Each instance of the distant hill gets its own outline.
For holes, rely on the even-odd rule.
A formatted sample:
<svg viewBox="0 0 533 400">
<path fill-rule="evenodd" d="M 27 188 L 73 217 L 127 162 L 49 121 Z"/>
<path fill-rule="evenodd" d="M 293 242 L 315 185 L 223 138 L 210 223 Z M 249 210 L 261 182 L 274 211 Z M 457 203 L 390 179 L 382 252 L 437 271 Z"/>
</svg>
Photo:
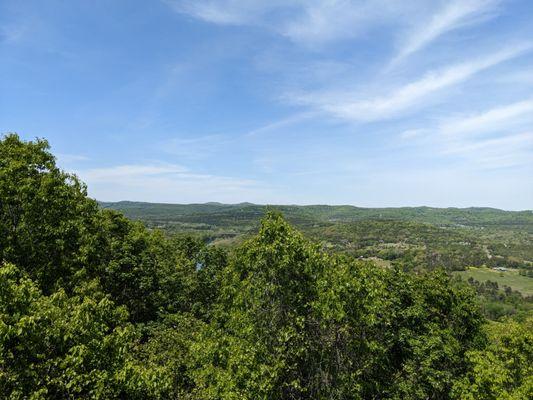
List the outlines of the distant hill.
<svg viewBox="0 0 533 400">
<path fill-rule="evenodd" d="M 124 201 L 113 203 L 100 203 L 101 207 L 120 211 L 130 218 L 143 221 L 148 227 L 161 229 L 170 234 L 190 234 L 199 236 L 207 242 L 232 247 L 256 233 L 261 219 L 269 208 L 281 211 L 285 217 L 309 238 L 331 251 L 346 253 L 358 257 L 371 258 L 382 263 L 400 262 L 413 268 L 428 268 L 443 266 L 451 270 L 483 265 L 530 268 L 533 264 L 533 211 L 507 211 L 490 208 L 442 208 L 420 207 L 385 208 L 364 208 L 346 205 L 333 206 L 325 205 L 311 205 L 307 206 L 287 205 L 264 206 L 249 203 L 231 204 L 212 203 L 198 204 L 162 204 Z"/>
<path fill-rule="evenodd" d="M 394 208 L 365 208 L 347 205 L 332 206 L 328 205 L 310 205 L 306 206 L 290 205 L 278 205 L 268 206 L 249 203 L 229 204 L 216 203 L 190 204 L 169 204 L 122 201 L 120 202 L 100 202 L 101 207 L 119 210 L 131 218 L 155 222 L 160 221 L 177 221 L 195 223 L 224 224 L 239 221 L 243 223 L 255 221 L 269 208 L 273 208 L 282 212 L 288 219 L 298 223 L 329 222 L 350 222 L 371 219 L 400 220 L 427 223 L 446 226 L 497 226 L 501 228 L 516 228 L 533 232 L 533 211 L 506 211 L 498 209 L 482 207 L 459 208 L 406 207 Z"/>
</svg>

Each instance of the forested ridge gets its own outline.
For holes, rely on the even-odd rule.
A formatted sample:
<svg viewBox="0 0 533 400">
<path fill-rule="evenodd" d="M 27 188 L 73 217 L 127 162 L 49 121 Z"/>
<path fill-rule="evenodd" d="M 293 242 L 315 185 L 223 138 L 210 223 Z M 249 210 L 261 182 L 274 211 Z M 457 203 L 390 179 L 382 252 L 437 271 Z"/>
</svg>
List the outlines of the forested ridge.
<svg viewBox="0 0 533 400">
<path fill-rule="evenodd" d="M 252 209 L 263 216 L 259 226 L 247 224 L 231 247 L 217 242 L 218 230 L 202 236 L 199 221 L 183 221 L 159 230 L 160 220 L 148 224 L 130 219 L 88 197 L 85 185 L 75 176 L 59 169 L 46 140 L 22 141 L 16 134 L 4 135 L 0 141 L 0 395 L 7 399 L 470 399 L 533 399 L 533 316 L 528 312 L 490 322 L 483 313 L 478 294 L 491 288 L 461 281 L 450 276 L 457 259 L 472 264 L 459 247 L 451 252 L 460 255 L 448 264 L 427 256 L 464 239 L 465 231 L 451 232 L 453 238 L 437 245 L 427 237 L 441 238 L 441 228 L 427 225 L 413 236 L 411 224 L 426 224 L 427 220 L 397 221 L 386 228 L 391 238 L 403 234 L 409 247 L 399 257 L 384 254 L 392 249 L 372 240 L 372 231 L 384 231 L 378 219 L 360 225 L 332 223 L 330 214 L 319 222 L 303 218 L 304 236 L 287 221 L 279 210 Z M 513 249 L 503 246 L 500 257 L 528 271 L 529 231 L 525 228 L 512 243 Z M 489 210 L 496 224 L 528 226 L 528 211 L 506 220 L 499 211 Z M 494 243 L 506 230 L 486 233 Z M 340 246 L 348 235 L 359 245 Z M 386 266 L 374 263 L 371 256 L 390 261 Z M 489 245 L 480 242 L 481 258 Z M 361 236 L 369 241 L 361 245 Z"/>
<path fill-rule="evenodd" d="M 508 316 L 519 317 L 533 314 L 533 211 L 507 211 L 490 208 L 432 208 L 428 207 L 370 208 L 318 205 L 307 206 L 285 205 L 265 206 L 248 203 L 234 204 L 209 203 L 203 204 L 164 204 L 123 201 L 114 203 L 100 202 L 101 207 L 122 212 L 130 218 L 141 221 L 151 228 L 161 230 L 169 235 L 182 234 L 192 235 L 205 242 L 231 251 L 257 233 L 262 216 L 269 210 L 276 209 L 308 239 L 320 246 L 323 251 L 335 254 L 344 254 L 385 267 L 395 266 L 403 271 L 420 272 L 441 268 L 452 274 L 454 278 L 468 282 L 475 290 L 484 316 L 492 320 L 499 320 Z"/>
<path fill-rule="evenodd" d="M 384 208 L 362 208 L 351 206 L 300 206 L 276 205 L 275 209 L 283 213 L 284 217 L 308 237 L 328 248 L 358 256 L 374 256 L 390 260 L 401 259 L 402 263 L 425 269 L 432 265 L 439 265 L 451 270 L 462 270 L 467 266 L 503 266 L 527 269 L 533 268 L 533 211 L 507 211 L 489 208 L 449 208 L 443 209 L 426 207 Z M 228 246 L 240 243 L 243 239 L 256 233 L 262 216 L 273 207 L 246 203 L 230 205 L 217 203 L 195 204 L 160 204 L 123 201 L 114 203 L 100 202 L 101 207 L 120 211 L 130 218 L 142 221 L 150 227 L 173 233 L 177 232 L 193 234 L 207 241 Z M 414 256 L 421 262 L 412 263 Z"/>
</svg>

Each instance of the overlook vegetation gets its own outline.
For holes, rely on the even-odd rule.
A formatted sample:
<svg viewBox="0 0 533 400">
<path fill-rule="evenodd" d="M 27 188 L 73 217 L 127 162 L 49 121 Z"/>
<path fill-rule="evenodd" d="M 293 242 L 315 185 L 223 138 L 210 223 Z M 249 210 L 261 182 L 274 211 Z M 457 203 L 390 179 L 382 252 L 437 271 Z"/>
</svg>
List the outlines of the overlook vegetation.
<svg viewBox="0 0 533 400">
<path fill-rule="evenodd" d="M 526 308 L 512 318 L 501 316 L 491 322 L 484 315 L 479 296 L 487 290 L 452 277 L 450 272 L 474 265 L 508 265 L 527 271 L 531 268 L 531 212 L 511 213 L 493 209 L 451 210 L 413 209 L 371 210 L 342 206 L 278 207 L 271 211 L 256 205 L 149 205 L 136 203 L 100 204 L 88 197 L 84 183 L 58 168 L 45 140 L 25 141 L 10 133 L 0 139 L 0 391 L 6 399 L 528 399 L 533 397 L 533 316 Z M 144 222 L 131 220 L 111 207 L 122 209 L 126 215 Z"/>
<path fill-rule="evenodd" d="M 426 207 L 373 209 L 348 206 L 274 206 L 276 210 L 282 213 L 287 220 L 310 238 L 328 248 L 357 255 L 371 254 L 378 257 L 380 253 L 386 258 L 398 258 L 407 253 L 406 258 L 412 258 L 413 253 L 427 259 L 419 266 L 427 268 L 428 262 L 451 269 L 464 270 L 467 265 L 505 266 L 526 269 L 533 266 L 533 211 L 513 212 L 487 208 L 459 209 L 455 208 L 439 209 Z M 158 228 L 168 232 L 186 232 L 197 235 L 207 241 L 222 244 L 238 243 L 256 232 L 261 218 L 272 207 L 246 203 L 231 205 L 215 203 L 182 205 L 176 204 L 155 204 L 124 201 L 115 203 L 100 203 L 102 207 L 121 211 L 130 218 L 143 221 L 148 227 Z"/>
<path fill-rule="evenodd" d="M 509 315 L 529 315 L 533 309 L 533 211 L 512 212 L 488 208 L 444 209 L 424 207 L 379 209 L 361 208 L 350 206 L 264 206 L 247 203 L 228 205 L 216 203 L 183 205 L 175 204 L 156 204 L 133 202 L 100 203 L 103 208 L 119 210 L 129 217 L 142 221 L 149 227 L 160 229 L 171 235 L 186 232 L 208 243 L 231 249 L 256 233 L 261 218 L 270 208 L 279 211 L 310 240 L 320 245 L 327 253 L 346 254 L 359 259 L 368 260 L 379 266 L 395 266 L 405 271 L 424 271 L 442 268 L 469 282 L 477 292 L 485 317 L 496 320 Z M 478 290 L 487 280 L 500 285 L 488 291 Z M 506 268 L 506 272 L 496 271 L 492 268 Z"/>
</svg>

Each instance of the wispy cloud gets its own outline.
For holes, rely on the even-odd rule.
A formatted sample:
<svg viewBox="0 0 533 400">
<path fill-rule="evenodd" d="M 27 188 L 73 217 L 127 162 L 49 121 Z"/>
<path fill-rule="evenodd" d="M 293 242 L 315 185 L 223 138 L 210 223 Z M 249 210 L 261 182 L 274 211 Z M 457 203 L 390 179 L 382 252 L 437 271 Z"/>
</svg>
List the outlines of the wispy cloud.
<svg viewBox="0 0 533 400">
<path fill-rule="evenodd" d="M 86 161 L 90 160 L 90 158 L 86 156 L 77 154 L 76 154 L 57 153 L 56 156 L 59 162 L 62 163 L 70 163 Z"/>
<path fill-rule="evenodd" d="M 246 25 L 260 22 L 261 18 L 270 11 L 282 5 L 283 2 L 274 0 L 270 2 L 231 0 L 164 0 L 164 2 L 171 6 L 176 12 L 187 14 L 199 19 L 212 23 L 226 25 Z"/>
<path fill-rule="evenodd" d="M 280 129 L 285 128 L 309 119 L 316 115 L 312 112 L 302 112 L 280 120 L 275 121 L 254 129 L 245 134 L 246 137 L 252 137 L 261 135 L 276 131 Z"/>
<path fill-rule="evenodd" d="M 533 134 L 530 130 L 533 120 L 533 99 L 529 99 L 510 104 L 502 105 L 474 114 L 446 119 L 437 123 L 434 126 L 408 130 L 399 135 L 402 139 L 412 144 L 424 147 L 426 153 L 435 153 L 447 158 L 456 158 L 470 167 L 484 169 L 499 169 L 520 166 L 533 165 Z"/>
<path fill-rule="evenodd" d="M 441 134 L 453 137 L 468 135 L 469 136 L 477 136 L 501 130 L 508 130 L 523 122 L 533 122 L 533 99 L 529 99 L 510 104 L 496 107 L 486 111 L 460 118 L 455 118 L 442 122 L 439 128 Z"/>
<path fill-rule="evenodd" d="M 421 128 L 417 129 L 409 129 L 405 130 L 400 133 L 400 137 L 405 140 L 410 140 L 418 138 L 428 132 L 426 131 L 428 130 Z"/>
<path fill-rule="evenodd" d="M 339 118 L 351 121 L 375 121 L 396 117 L 406 112 L 412 112 L 431 95 L 446 88 L 456 85 L 467 80 L 479 72 L 516 57 L 532 49 L 533 43 L 523 43 L 471 61 L 453 65 L 436 71 L 429 72 L 419 79 L 391 90 L 386 94 L 368 99 L 360 99 L 360 94 L 354 91 L 346 92 L 327 92 L 294 93 L 286 95 L 286 99 L 292 103 L 308 106 L 327 113 Z"/>
<path fill-rule="evenodd" d="M 462 140 L 448 142 L 442 152 L 443 154 L 460 156 L 471 164 L 486 169 L 498 169 L 524 165 L 533 165 L 533 132 L 524 132 L 519 134 L 507 135 L 500 137 L 476 141 Z"/>
<path fill-rule="evenodd" d="M 445 150 L 445 153 L 452 154 L 463 154 L 470 153 L 474 151 L 482 151 L 489 150 L 500 155 L 511 150 L 529 150 L 533 145 L 533 132 L 526 132 L 517 134 L 490 139 L 474 141 L 467 144 L 464 142 L 457 143 L 457 146 L 449 147 Z"/>
<path fill-rule="evenodd" d="M 380 0 L 350 1 L 321 0 L 317 1 L 302 1 L 300 11 L 291 19 L 281 24 L 280 33 L 298 43 L 302 43 L 309 46 L 319 45 L 337 40 L 356 38 L 378 27 L 399 19 L 405 14 L 405 10 L 411 8 L 412 4 L 404 3 L 403 4 Z"/>
<path fill-rule="evenodd" d="M 166 176 L 174 174 L 184 174 L 188 171 L 186 168 L 178 165 L 166 164 L 160 165 L 122 165 L 105 168 L 100 168 L 90 169 L 86 171 L 81 171 L 82 176 L 89 181 L 94 182 L 127 182 L 141 178 Z"/>
<path fill-rule="evenodd" d="M 460 0 L 427 2 L 422 0 L 391 1 L 387 0 L 273 0 L 265 1 L 243 0 L 163 0 L 176 11 L 210 23 L 225 25 L 251 25 L 260 26 L 282 35 L 295 42 L 310 46 L 320 45 L 331 41 L 356 38 L 383 26 L 398 26 L 408 30 L 401 43 L 401 47 L 395 60 L 397 61 L 419 50 L 435 39 L 449 31 L 484 20 L 494 15 L 498 5 L 503 0 Z"/>
<path fill-rule="evenodd" d="M 21 42 L 24 38 L 30 31 L 28 22 L 17 21 L 17 23 L 0 24 L 0 43 L 15 44 Z"/>
<path fill-rule="evenodd" d="M 528 85 L 533 85 L 533 66 L 529 65 L 524 68 L 520 68 L 515 71 L 509 71 L 503 74 L 492 79 L 490 83 L 505 84 L 516 84 L 521 86 Z"/>
<path fill-rule="evenodd" d="M 89 185 L 90 195 L 98 199 L 115 201 L 124 199 L 180 203 L 187 202 L 202 202 L 208 200 L 234 203 L 247 199 L 258 202 L 263 201 L 273 195 L 273 188 L 255 180 L 207 174 L 196 173 L 181 165 L 160 163 L 162 164 L 143 164 L 121 165 L 76 171 L 78 175 Z"/>
<path fill-rule="evenodd" d="M 420 50 L 439 37 L 448 32 L 486 19 L 496 14 L 497 6 L 502 2 L 499 0 L 452 0 L 444 3 L 444 6 L 430 17 L 421 19 L 415 27 L 411 29 L 402 42 L 399 52 L 391 64 L 395 64 L 411 54 Z"/>
<path fill-rule="evenodd" d="M 212 135 L 207 135 L 191 137 L 175 137 L 160 143 L 158 147 L 165 152 L 180 157 L 181 159 L 194 160 L 198 160 L 210 157 L 235 143 L 233 138 L 219 134 L 210 134 Z"/>
<path fill-rule="evenodd" d="M 243 0 L 164 0 L 176 11 L 212 23 L 224 25 L 253 25 L 263 27 L 286 37 L 295 42 L 310 46 L 318 45 L 333 41 L 358 37 L 379 26 L 388 23 L 395 23 L 400 19 L 407 22 L 410 10 L 416 9 L 420 0 L 413 0 L 409 2 L 397 2 L 386 0 L 360 0 L 356 1 L 338 0 L 273 0 L 265 1 Z"/>
</svg>

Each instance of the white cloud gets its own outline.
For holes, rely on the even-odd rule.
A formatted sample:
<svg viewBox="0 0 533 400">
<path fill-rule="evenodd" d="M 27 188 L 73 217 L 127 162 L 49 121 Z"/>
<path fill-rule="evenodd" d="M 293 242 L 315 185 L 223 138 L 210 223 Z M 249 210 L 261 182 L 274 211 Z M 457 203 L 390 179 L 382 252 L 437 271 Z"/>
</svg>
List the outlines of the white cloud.
<svg viewBox="0 0 533 400">
<path fill-rule="evenodd" d="M 4 43 L 13 44 L 17 43 L 23 40 L 24 36 L 28 33 L 29 29 L 28 25 L 24 24 L 12 24 L 0 26 L 0 43 Z"/>
<path fill-rule="evenodd" d="M 493 15 L 500 0 L 452 0 L 444 3 L 444 7 L 432 15 L 429 20 L 423 19 L 417 23 L 415 27 L 411 30 L 404 40 L 398 54 L 394 60 L 393 64 L 418 51 L 442 35 L 453 30 L 485 19 Z"/>
<path fill-rule="evenodd" d="M 272 10 L 281 6 L 300 2 L 288 1 L 286 2 L 273 0 L 268 2 L 262 1 L 249 0 L 245 1 L 241 0 L 163 0 L 168 4 L 177 12 L 187 14 L 207 22 L 224 25 L 246 25 L 260 23 L 262 17 L 267 14 Z"/>
<path fill-rule="evenodd" d="M 412 129 L 399 136 L 403 139 L 409 139 L 413 144 L 424 147 L 424 152 L 438 154 L 445 157 L 454 157 L 469 166 L 482 169 L 498 169 L 521 166 L 533 165 L 533 134 L 530 130 L 533 120 L 533 100 L 529 99 L 509 104 L 500 106 L 472 115 L 445 120 L 438 123 L 434 126 L 421 129 Z M 415 135 L 408 134 L 415 131 Z"/>
<path fill-rule="evenodd" d="M 312 118 L 315 114 L 311 112 L 305 112 L 296 114 L 286 118 L 272 122 L 252 130 L 245 134 L 246 137 L 252 137 L 257 136 L 279 130 L 279 129 L 288 127 L 306 120 Z"/>
<path fill-rule="evenodd" d="M 400 137 L 405 140 L 410 140 L 416 138 L 418 138 L 428 132 L 427 131 L 426 129 L 419 128 L 421 129 L 409 129 L 405 130 L 400 133 Z"/>
<path fill-rule="evenodd" d="M 229 147 L 233 144 L 233 140 L 226 136 L 218 134 L 214 134 L 210 135 L 206 135 L 193 137 L 177 137 L 164 141 L 158 146 L 165 152 L 180 157 L 180 159 L 195 160 L 199 160 L 211 157 L 224 149 Z"/>
<path fill-rule="evenodd" d="M 533 122 L 533 99 L 529 99 L 510 104 L 493 108 L 484 112 L 460 118 L 451 119 L 441 123 L 439 130 L 443 135 L 452 136 L 459 136 L 463 135 L 478 136 L 484 134 L 501 130 L 508 130 L 517 124 L 528 122 Z"/>
<path fill-rule="evenodd" d="M 67 164 L 76 162 L 87 161 L 91 159 L 87 156 L 75 154 L 57 153 L 56 154 L 56 158 L 58 159 L 59 163 L 65 163 Z"/>
<path fill-rule="evenodd" d="M 165 0 L 175 11 L 189 15 L 207 22 L 223 25 L 251 25 L 264 27 L 286 37 L 295 42 L 310 46 L 321 44 L 335 40 L 355 38 L 385 23 L 391 23 L 395 24 L 400 20 L 406 23 L 413 14 L 409 12 L 418 8 L 423 0 L 412 0 L 408 2 L 402 2 L 387 0 L 359 0 L 355 1 L 341 0 L 271 0 L 267 1 L 249 0 Z"/>
<path fill-rule="evenodd" d="M 162 176 L 172 174 L 181 174 L 187 172 L 186 168 L 178 165 L 166 164 L 161 165 L 123 165 L 106 168 L 96 168 L 81 172 L 80 175 L 88 181 L 95 182 L 116 182 L 120 180 L 127 182 L 140 178 L 144 178 L 154 176 Z"/>
<path fill-rule="evenodd" d="M 498 169 L 521 165 L 532 164 L 533 160 L 533 132 L 526 132 L 518 134 L 508 135 L 490 139 L 473 141 L 461 141 L 449 142 L 443 150 L 443 154 L 458 155 L 472 163 L 486 169 Z"/>
<path fill-rule="evenodd" d="M 117 201 L 126 199 L 140 201 L 182 203 L 216 201 L 234 203 L 245 200 L 258 202 L 265 201 L 273 197 L 273 189 L 260 182 L 254 180 L 223 176 L 195 173 L 180 165 L 168 164 L 136 164 L 134 165 L 120 165 L 107 168 L 99 168 L 77 171 L 77 175 L 87 183 L 90 195 L 100 200 Z"/>
<path fill-rule="evenodd" d="M 336 40 L 355 38 L 377 27 L 400 18 L 404 12 L 401 4 L 384 0 L 368 0 L 366 1 L 311 1 L 303 2 L 301 11 L 293 18 L 283 24 L 280 33 L 296 42 L 311 45 L 321 44 Z M 411 8 L 410 4 L 403 3 L 403 9 Z"/>
<path fill-rule="evenodd" d="M 361 95 L 357 92 L 314 92 L 299 94 L 287 94 L 286 99 L 295 104 L 306 105 L 345 120 L 354 121 L 371 121 L 382 120 L 396 117 L 406 112 L 413 112 L 422 102 L 426 102 L 429 96 L 444 89 L 458 84 L 469 79 L 477 73 L 518 56 L 533 48 L 533 43 L 526 43 L 509 47 L 497 52 L 473 61 L 457 64 L 440 70 L 427 73 L 420 79 L 391 90 L 386 94 L 367 99 L 357 99 Z"/>
<path fill-rule="evenodd" d="M 509 71 L 502 75 L 496 77 L 491 80 L 491 83 L 504 84 L 516 84 L 521 86 L 528 85 L 533 85 L 533 66 L 530 65 L 526 67 L 515 71 Z"/>
<path fill-rule="evenodd" d="M 402 29 L 407 28 L 408 32 L 402 42 L 402 46 L 396 60 L 403 58 L 419 50 L 440 36 L 452 30 L 481 21 L 494 14 L 501 0 L 464 0 L 442 1 L 407 0 L 403 1 L 390 0 L 270 0 L 164 0 L 176 11 L 210 23 L 225 25 L 248 25 L 261 26 L 284 36 L 295 42 L 310 46 L 320 45 L 331 41 L 356 38 L 380 27 L 391 26 Z"/>
</svg>

